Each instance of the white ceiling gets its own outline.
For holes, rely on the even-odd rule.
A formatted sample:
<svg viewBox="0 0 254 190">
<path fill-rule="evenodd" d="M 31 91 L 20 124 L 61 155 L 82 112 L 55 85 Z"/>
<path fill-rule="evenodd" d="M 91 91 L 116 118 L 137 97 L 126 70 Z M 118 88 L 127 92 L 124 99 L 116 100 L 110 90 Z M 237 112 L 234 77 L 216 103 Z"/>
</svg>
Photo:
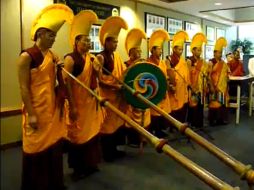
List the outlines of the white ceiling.
<svg viewBox="0 0 254 190">
<path fill-rule="evenodd" d="M 230 24 L 234 23 L 247 22 L 254 22 L 254 0 L 191 0 L 175 2 L 169 3 L 171 0 L 168 0 L 169 2 L 165 2 L 166 0 L 137 0 L 139 1 L 158 6 L 163 7 L 192 15 L 205 18 L 211 20 L 222 23 Z M 219 3 L 223 3 L 220 6 L 214 4 L 219 2 Z"/>
</svg>

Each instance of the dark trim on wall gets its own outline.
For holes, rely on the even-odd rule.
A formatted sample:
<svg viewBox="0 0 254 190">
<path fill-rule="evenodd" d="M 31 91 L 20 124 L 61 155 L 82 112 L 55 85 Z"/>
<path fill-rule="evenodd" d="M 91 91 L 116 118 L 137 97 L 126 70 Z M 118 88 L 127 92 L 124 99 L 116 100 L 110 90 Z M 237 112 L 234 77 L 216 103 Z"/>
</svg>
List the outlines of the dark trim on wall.
<svg viewBox="0 0 254 190">
<path fill-rule="evenodd" d="M 22 146 L 22 141 L 18 141 L 14 142 L 1 145 L 0 146 L 0 150 L 8 150 L 6 149 L 17 147 Z"/>
<path fill-rule="evenodd" d="M 8 117 L 12 116 L 21 115 L 22 114 L 22 110 L 19 108 L 15 108 L 17 109 L 11 109 L 1 110 L 0 118 Z"/>
<path fill-rule="evenodd" d="M 207 10 L 199 11 L 201 13 L 205 13 L 215 11 L 231 10 L 235 10 L 239 9 L 250 8 L 254 7 L 254 6 L 244 6 L 242 7 L 234 7 L 228 8 L 214 9 Z"/>
<path fill-rule="evenodd" d="M 217 22 L 218 21 L 214 21 L 204 18 L 202 18 L 204 21 L 209 22 L 220 25 L 225 27 L 229 27 L 233 25 Z"/>
</svg>

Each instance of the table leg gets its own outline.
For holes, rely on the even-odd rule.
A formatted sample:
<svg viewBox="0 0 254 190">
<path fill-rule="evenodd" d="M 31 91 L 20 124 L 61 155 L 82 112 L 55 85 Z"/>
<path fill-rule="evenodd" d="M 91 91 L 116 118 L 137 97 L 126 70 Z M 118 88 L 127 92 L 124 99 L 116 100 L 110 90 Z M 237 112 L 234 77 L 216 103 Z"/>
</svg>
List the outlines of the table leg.
<svg viewBox="0 0 254 190">
<path fill-rule="evenodd" d="M 254 82 L 252 82 L 251 84 L 250 82 L 249 91 L 249 116 L 252 116 L 252 112 L 253 100 L 253 90 Z"/>
<path fill-rule="evenodd" d="M 237 85 L 237 101 L 236 116 L 236 124 L 239 124 L 240 114 L 240 109 L 241 103 L 240 105 L 241 93 L 241 86 L 239 85 Z"/>
</svg>

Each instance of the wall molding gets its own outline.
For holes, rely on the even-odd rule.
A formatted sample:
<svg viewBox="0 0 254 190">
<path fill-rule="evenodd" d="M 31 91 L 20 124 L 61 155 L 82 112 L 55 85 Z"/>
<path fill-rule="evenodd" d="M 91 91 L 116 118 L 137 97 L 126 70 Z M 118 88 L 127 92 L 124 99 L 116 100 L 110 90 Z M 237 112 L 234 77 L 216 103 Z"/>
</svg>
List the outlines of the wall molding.
<svg viewBox="0 0 254 190">
<path fill-rule="evenodd" d="M 0 150 L 5 150 L 16 147 L 22 146 L 22 141 L 15 141 L 17 142 L 13 142 L 5 144 L 1 144 L 0 146 Z"/>
<path fill-rule="evenodd" d="M 10 117 L 12 116 L 21 115 L 22 113 L 22 109 L 20 108 L 1 108 L 1 111 L 0 118 Z"/>
</svg>

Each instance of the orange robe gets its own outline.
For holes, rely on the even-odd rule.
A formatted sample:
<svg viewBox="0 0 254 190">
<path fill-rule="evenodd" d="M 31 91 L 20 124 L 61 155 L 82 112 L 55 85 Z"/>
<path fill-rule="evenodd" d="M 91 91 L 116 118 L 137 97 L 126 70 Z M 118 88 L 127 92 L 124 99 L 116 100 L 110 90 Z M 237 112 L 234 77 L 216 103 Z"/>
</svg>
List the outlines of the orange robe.
<svg viewBox="0 0 254 190">
<path fill-rule="evenodd" d="M 190 71 L 190 85 L 192 89 L 192 91 L 196 93 L 200 93 L 203 98 L 207 91 L 207 86 L 208 68 L 209 68 L 207 63 L 202 59 L 199 60 L 197 60 L 195 64 L 194 62 L 194 65 L 189 65 Z M 189 62 L 188 60 L 188 64 L 191 64 Z"/>
<path fill-rule="evenodd" d="M 225 100 L 226 107 L 228 104 L 228 98 L 229 100 L 228 93 L 228 79 L 229 69 L 226 63 L 222 60 L 212 65 L 212 67 L 210 75 L 212 84 L 214 87 L 216 93 L 219 92 L 220 92 L 224 93 L 224 97 L 226 101 Z"/>
<path fill-rule="evenodd" d="M 32 102 L 38 121 L 38 129 L 34 129 L 29 126 L 28 121 L 28 116 L 27 112 L 23 106 L 23 149 L 25 153 L 35 153 L 40 152 L 46 149 L 57 142 L 59 139 L 67 137 L 67 129 L 65 125 L 65 118 L 60 118 L 60 110 L 57 104 L 57 98 L 54 91 L 56 83 L 56 62 L 53 61 L 57 59 L 52 52 L 48 51 L 44 58 L 42 64 L 37 67 L 30 70 L 30 79 L 31 83 L 30 85 Z"/>
<path fill-rule="evenodd" d="M 154 57 L 150 57 L 146 60 L 149 62 L 154 64 L 158 66 L 164 74 L 167 79 L 167 67 L 165 61 L 153 58 Z M 159 107 L 167 113 L 170 113 L 171 112 L 171 108 L 169 98 L 168 93 L 166 93 L 164 99 L 162 100 L 161 101 L 157 106 Z M 160 116 L 160 114 L 152 109 L 151 110 L 151 115 L 154 116 Z"/>
<path fill-rule="evenodd" d="M 112 104 L 122 112 L 126 112 L 126 104 L 119 91 L 120 90 L 113 89 L 107 86 L 100 85 L 100 95 L 104 98 L 105 98 Z M 104 120 L 100 132 L 103 134 L 111 134 L 115 132 L 118 128 L 124 124 L 124 121 L 116 114 L 108 108 L 106 108 L 106 112 Z M 121 80 L 123 73 L 126 68 L 126 67 L 120 56 L 117 52 L 114 52 L 114 68 L 112 72 L 112 75 L 117 78 Z M 113 85 L 120 84 L 110 75 L 106 75 L 102 73 L 100 73 L 100 80 L 104 83 L 109 85 Z"/>
<path fill-rule="evenodd" d="M 78 117 L 76 122 L 72 123 L 70 119 L 67 120 L 68 128 L 68 136 L 71 142 L 77 144 L 81 144 L 85 143 L 97 135 L 100 131 L 103 120 L 103 113 L 102 109 L 97 101 L 95 97 L 94 97 L 85 89 L 79 84 L 73 80 L 71 81 L 72 93 L 73 97 L 75 101 L 75 105 L 77 110 Z M 91 57 L 95 57 L 91 54 L 87 54 L 85 60 L 85 64 L 82 73 L 76 77 L 82 82 L 82 83 L 89 87 L 91 84 L 93 68 L 91 61 Z"/>
<path fill-rule="evenodd" d="M 244 74 L 243 63 L 239 60 L 233 60 L 235 59 L 231 60 L 232 61 L 228 62 L 228 67 L 230 68 L 231 74 L 229 75 L 236 76 L 243 76 Z"/>
<path fill-rule="evenodd" d="M 178 63 L 175 67 L 175 80 L 176 84 L 175 89 L 176 89 L 174 94 L 168 93 L 169 94 L 169 98 L 172 111 L 178 110 L 182 108 L 184 104 L 188 102 L 188 90 L 187 88 L 190 83 L 189 69 L 185 60 L 181 57 Z"/>
</svg>

